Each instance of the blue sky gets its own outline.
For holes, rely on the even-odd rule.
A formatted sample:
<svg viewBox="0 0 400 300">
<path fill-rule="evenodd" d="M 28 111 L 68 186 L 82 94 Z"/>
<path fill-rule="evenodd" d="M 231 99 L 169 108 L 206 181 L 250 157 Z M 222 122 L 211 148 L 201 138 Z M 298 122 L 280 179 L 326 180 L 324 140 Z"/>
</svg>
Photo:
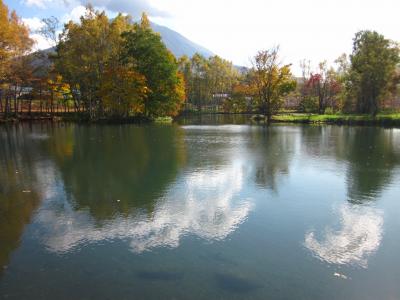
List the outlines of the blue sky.
<svg viewBox="0 0 400 300">
<path fill-rule="evenodd" d="M 396 41 L 400 41 L 400 0 L 245 0 L 117 0 L 90 0 L 95 7 L 106 10 L 111 17 L 119 11 L 138 16 L 144 10 L 148 13 L 153 21 L 177 31 L 193 41 L 209 49 L 213 52 L 240 65 L 249 65 L 250 59 L 258 50 L 280 45 L 282 61 L 292 63 L 295 70 L 298 70 L 299 60 L 310 59 L 315 67 L 320 61 L 327 60 L 330 64 L 343 53 L 350 53 L 352 48 L 352 39 L 357 31 L 366 29 L 375 30 Z M 83 12 L 87 0 L 5 0 L 6 5 L 15 10 L 33 29 L 39 26 L 41 18 L 54 15 L 63 21 L 78 19 Z M 45 42 L 35 35 L 38 40 L 38 48 L 45 47 Z"/>
<path fill-rule="evenodd" d="M 29 1 L 15 0 L 3 0 L 9 8 L 17 11 L 18 15 L 26 18 L 31 17 L 36 17 L 40 18 L 45 17 L 51 14 L 58 16 L 63 15 L 68 9 L 65 5 L 49 5 L 47 9 L 33 4 L 29 4 Z"/>
</svg>

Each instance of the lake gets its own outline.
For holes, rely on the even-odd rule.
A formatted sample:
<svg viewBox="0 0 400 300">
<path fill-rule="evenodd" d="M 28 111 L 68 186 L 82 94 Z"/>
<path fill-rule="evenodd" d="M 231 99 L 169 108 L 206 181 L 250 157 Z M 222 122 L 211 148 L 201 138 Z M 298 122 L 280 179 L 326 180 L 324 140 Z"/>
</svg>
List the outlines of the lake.
<svg viewBox="0 0 400 300">
<path fill-rule="evenodd" d="M 0 127 L 0 299 L 351 299 L 400 299 L 400 130 L 371 127 L 276 125 L 267 127 L 250 124 L 244 116 L 205 116 L 183 120 L 171 125 L 83 125 L 58 123 L 26 124 Z"/>
</svg>

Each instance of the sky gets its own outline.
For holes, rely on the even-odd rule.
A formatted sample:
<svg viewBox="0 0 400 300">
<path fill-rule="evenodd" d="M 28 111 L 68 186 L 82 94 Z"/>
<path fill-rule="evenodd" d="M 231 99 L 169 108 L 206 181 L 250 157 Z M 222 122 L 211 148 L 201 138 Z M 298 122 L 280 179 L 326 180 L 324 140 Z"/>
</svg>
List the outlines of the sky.
<svg viewBox="0 0 400 300">
<path fill-rule="evenodd" d="M 152 21 L 170 28 L 182 34 L 189 39 L 209 49 L 214 53 L 239 65 L 249 66 L 251 57 L 259 50 L 280 45 L 282 63 L 292 63 L 295 73 L 299 72 L 299 62 L 303 59 L 311 60 L 313 66 L 326 59 L 330 64 L 343 53 L 349 54 L 352 49 L 352 39 L 358 30 L 375 30 L 393 40 L 400 41 L 400 0 L 245 0 L 130 0 L 4 0 L 6 4 L 17 12 L 34 31 L 40 26 L 40 18 L 55 16 L 64 22 L 72 19 L 77 21 L 84 11 L 84 6 L 89 2 L 97 8 L 105 10 L 110 17 L 115 16 L 117 12 L 129 13 L 137 18 L 145 10 Z M 45 48 L 48 44 L 36 34 L 32 36 L 38 40 L 37 48 Z"/>
</svg>

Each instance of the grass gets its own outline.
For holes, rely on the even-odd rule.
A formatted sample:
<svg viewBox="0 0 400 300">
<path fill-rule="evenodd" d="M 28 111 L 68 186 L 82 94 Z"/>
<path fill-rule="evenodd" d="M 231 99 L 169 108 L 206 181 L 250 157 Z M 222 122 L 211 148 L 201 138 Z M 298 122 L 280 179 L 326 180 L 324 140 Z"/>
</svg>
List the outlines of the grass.
<svg viewBox="0 0 400 300">
<path fill-rule="evenodd" d="M 381 113 L 374 117 L 370 115 L 343 114 L 327 114 L 323 115 L 311 114 L 302 114 L 298 113 L 288 114 L 286 113 L 273 116 L 273 121 L 276 122 L 304 123 L 319 124 L 317 123 L 338 124 L 380 125 L 396 126 L 400 126 L 400 113 Z"/>
<path fill-rule="evenodd" d="M 166 117 L 158 117 L 154 119 L 154 122 L 160 124 L 169 124 L 173 122 L 173 118 L 168 116 L 164 116 Z"/>
</svg>

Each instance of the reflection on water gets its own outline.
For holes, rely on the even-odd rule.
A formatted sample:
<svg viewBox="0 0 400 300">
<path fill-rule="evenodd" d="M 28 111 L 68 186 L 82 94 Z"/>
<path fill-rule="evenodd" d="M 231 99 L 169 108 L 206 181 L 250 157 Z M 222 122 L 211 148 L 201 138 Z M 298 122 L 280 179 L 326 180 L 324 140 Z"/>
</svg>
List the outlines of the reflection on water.
<svg viewBox="0 0 400 300">
<path fill-rule="evenodd" d="M 332 160 L 335 162 L 343 162 L 346 167 L 345 174 L 340 175 L 346 177 L 346 184 L 348 192 L 347 197 L 350 202 L 360 204 L 377 198 L 380 194 L 391 181 L 396 168 L 400 163 L 400 129 L 388 129 L 372 127 L 334 127 L 317 126 L 315 127 L 303 127 L 301 146 L 306 154 L 311 156 L 310 163 L 321 163 L 321 159 Z"/>
<path fill-rule="evenodd" d="M 195 235 L 208 240 L 221 240 L 225 238 L 247 217 L 252 205 L 249 200 L 236 199 L 237 194 L 241 191 L 243 182 L 243 165 L 238 163 L 223 169 L 215 171 L 204 170 L 185 175 L 183 179 L 177 181 L 161 199 L 157 201 L 150 216 L 145 212 L 139 212 L 126 216 L 118 215 L 98 227 L 95 220 L 86 210 L 75 210 L 67 201 L 60 211 L 58 203 L 49 203 L 38 213 L 38 220 L 41 226 L 47 230 L 42 238 L 48 250 L 56 252 L 67 252 L 80 245 L 104 240 L 125 239 L 129 241 L 132 251 L 139 253 L 159 246 L 177 247 L 182 236 L 187 233 Z"/>
<path fill-rule="evenodd" d="M 36 185 L 35 180 L 33 155 L 29 151 L 35 146 L 30 139 L 26 139 L 24 134 L 17 128 L 4 128 L 7 130 L 2 131 L 0 137 L 0 222 L 0 275 L 6 267 L 12 252 L 20 246 L 20 239 L 24 231 L 26 225 L 30 223 L 32 218 L 33 213 L 39 206 L 41 197 Z"/>
<path fill-rule="evenodd" d="M 349 200 L 355 203 L 362 203 L 368 200 L 374 200 L 385 188 L 393 175 L 394 167 L 400 163 L 399 146 L 396 142 L 398 142 L 398 135 L 394 134 L 395 130 L 376 130 L 376 128 L 364 128 L 361 130 L 353 130 L 347 138 L 348 148 L 344 154 L 349 162 L 349 167 L 347 177 L 348 194 Z"/>
<path fill-rule="evenodd" d="M 331 264 L 344 265 L 357 265 L 366 268 L 368 264 L 368 259 L 371 254 L 378 250 L 382 239 L 383 217 L 381 211 L 373 208 L 365 207 L 357 207 L 349 204 L 345 204 L 340 207 L 337 217 L 340 223 L 339 228 L 329 227 L 325 228 L 321 235 L 320 239 L 317 238 L 318 234 L 314 231 L 308 232 L 305 237 L 305 246 L 315 254 L 318 258 Z"/>
<path fill-rule="evenodd" d="M 86 126 L 58 124 L 0 127 L 0 299 L 4 295 L 14 298 L 41 298 L 45 295 L 49 298 L 95 298 L 90 294 L 81 295 L 96 279 L 100 299 L 107 290 L 107 278 L 114 278 L 121 286 L 112 290 L 111 296 L 131 288 L 131 294 L 140 294 L 143 298 L 158 299 L 161 293 L 166 298 L 182 299 L 172 284 L 177 281 L 183 294 L 197 290 L 193 297 L 210 299 L 273 298 L 292 298 L 300 293 L 305 298 L 335 298 L 335 285 L 330 291 L 332 273 L 329 266 L 365 271 L 369 281 L 379 281 L 380 286 L 400 292 L 390 280 L 380 281 L 380 265 L 385 265 L 384 272 L 392 275 L 400 268 L 395 257 L 386 257 L 385 238 L 396 240 L 393 234 L 400 226 L 391 215 L 399 209 L 394 195 L 398 194 L 400 151 L 400 132 L 393 129 L 323 126 L 283 126 L 221 125 L 218 117 L 207 120 L 208 126 L 193 125 L 188 119 L 181 121 L 184 126 Z M 76 275 L 83 287 L 71 290 L 78 279 L 65 279 L 69 266 L 78 268 Z M 356 293 L 342 297 L 364 299 L 361 288 Z M 34 286 L 45 294 L 34 293 L 25 286 Z M 235 124 L 249 124 L 242 116 Z M 394 241 L 391 246 L 400 251 L 400 246 Z M 50 278 L 59 278 L 50 284 L 45 283 Z M 351 274 L 352 281 L 357 282 L 357 274 Z M 201 124 L 204 120 L 197 119 L 193 122 Z"/>
<path fill-rule="evenodd" d="M 286 176 L 289 172 L 289 165 L 295 150 L 298 132 L 297 130 L 286 129 L 283 134 L 279 128 L 269 127 L 261 131 L 254 132 L 249 145 L 250 153 L 249 159 L 254 164 L 255 168 L 254 181 L 261 188 L 266 188 L 277 192 L 278 186 L 278 179 Z"/>
</svg>

